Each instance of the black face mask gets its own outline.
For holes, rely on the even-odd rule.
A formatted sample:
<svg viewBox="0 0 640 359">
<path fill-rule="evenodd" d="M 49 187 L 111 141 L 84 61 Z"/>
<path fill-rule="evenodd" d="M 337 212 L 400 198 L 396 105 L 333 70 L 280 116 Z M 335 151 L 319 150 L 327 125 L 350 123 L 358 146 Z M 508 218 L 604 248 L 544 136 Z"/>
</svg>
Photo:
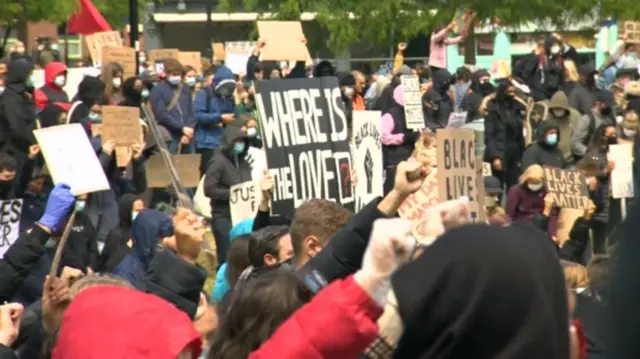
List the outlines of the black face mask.
<svg viewBox="0 0 640 359">
<path fill-rule="evenodd" d="M 611 107 L 604 107 L 606 108 L 602 108 L 600 111 L 601 114 L 607 116 L 612 114 L 613 110 Z"/>
<path fill-rule="evenodd" d="M 611 145 L 617 144 L 617 137 L 613 136 L 607 136 L 606 139 L 608 144 Z"/>
<path fill-rule="evenodd" d="M 495 91 L 495 87 L 490 83 L 486 82 L 488 83 L 484 83 L 480 84 L 480 90 L 483 95 L 488 95 L 494 92 Z"/>
</svg>

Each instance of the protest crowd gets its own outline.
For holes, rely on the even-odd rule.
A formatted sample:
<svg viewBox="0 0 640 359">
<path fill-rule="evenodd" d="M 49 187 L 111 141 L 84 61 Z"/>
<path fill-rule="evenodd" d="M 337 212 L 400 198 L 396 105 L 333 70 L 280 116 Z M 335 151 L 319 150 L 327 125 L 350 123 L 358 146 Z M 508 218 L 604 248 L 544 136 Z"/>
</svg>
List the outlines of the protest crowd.
<svg viewBox="0 0 640 359">
<path fill-rule="evenodd" d="M 290 54 L 274 54 L 272 40 L 260 37 L 241 72 L 222 61 L 182 55 L 177 48 L 138 52 L 115 42 L 93 40 L 92 66 L 84 67 L 76 88 L 68 89 L 71 71 L 55 53 L 32 55 L 18 42 L 0 63 L 0 300 L 0 359 L 149 358 L 269 359 L 276 358 L 359 359 L 363 358 L 432 359 L 613 359 L 640 358 L 640 312 L 634 298 L 639 291 L 640 209 L 636 200 L 640 169 L 633 159 L 640 154 L 640 86 L 636 45 L 622 34 L 604 66 L 582 63 L 574 48 L 556 33 L 543 36 L 529 55 L 514 61 L 507 73 L 467 66 L 447 71 L 446 47 L 461 42 L 466 34 L 452 23 L 432 32 L 429 58 L 423 63 L 404 62 L 405 43 L 398 44 L 395 58 L 375 73 L 339 72 L 330 61 L 305 61 L 306 42 L 290 43 Z M 36 86 L 36 72 L 43 74 L 43 85 Z"/>
</svg>

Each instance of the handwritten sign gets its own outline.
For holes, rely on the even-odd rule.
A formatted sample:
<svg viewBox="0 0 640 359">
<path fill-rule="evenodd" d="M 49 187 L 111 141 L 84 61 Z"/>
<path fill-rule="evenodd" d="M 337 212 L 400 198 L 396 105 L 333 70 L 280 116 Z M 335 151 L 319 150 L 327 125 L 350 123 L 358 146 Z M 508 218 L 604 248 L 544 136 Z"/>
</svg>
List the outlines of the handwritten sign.
<svg viewBox="0 0 640 359">
<path fill-rule="evenodd" d="M 628 43 L 640 44 L 640 22 L 632 21 L 625 21 L 622 27 L 626 38 L 625 42 Z"/>
<path fill-rule="evenodd" d="M 201 154 L 183 154 L 181 155 L 172 155 L 171 159 L 178 173 L 178 175 L 184 187 L 189 188 L 195 188 L 199 185 L 200 177 L 199 167 Z M 147 184 L 149 188 L 165 188 L 170 185 L 171 181 L 170 173 L 161 155 L 153 155 L 146 161 L 145 165 L 147 176 Z"/>
<path fill-rule="evenodd" d="M 492 171 L 491 164 L 487 162 L 482 162 L 482 173 L 483 177 L 493 176 L 492 175 Z"/>
<path fill-rule="evenodd" d="M 608 160 L 613 161 L 615 166 L 611 173 L 610 177 L 612 194 L 612 198 L 627 198 L 634 197 L 633 178 L 633 144 L 627 144 L 609 145 Z"/>
<path fill-rule="evenodd" d="M 437 170 L 432 170 L 432 172 L 427 176 L 420 189 L 416 192 L 407 197 L 398 209 L 398 215 L 402 218 L 412 221 L 412 234 L 420 243 L 429 244 L 432 238 L 425 233 L 425 221 L 424 214 L 427 208 L 439 203 L 439 195 L 437 175 Z"/>
<path fill-rule="evenodd" d="M 232 224 L 234 225 L 246 219 L 255 217 L 260 202 L 262 197 L 259 182 L 257 181 L 249 181 L 230 187 L 230 209 Z"/>
<path fill-rule="evenodd" d="M 88 50 L 89 50 L 90 56 L 95 66 L 100 66 L 102 58 L 102 48 L 106 46 L 113 47 L 122 47 L 122 40 L 118 31 L 108 31 L 106 32 L 100 32 L 85 36 L 84 36 Z"/>
<path fill-rule="evenodd" d="M 464 111 L 465 112 L 452 112 L 449 116 L 448 123 L 447 127 L 454 128 L 460 128 L 466 123 L 468 112 Z"/>
<path fill-rule="evenodd" d="M 107 64 L 112 62 L 122 65 L 124 72 L 124 78 L 128 78 L 137 75 L 136 62 L 136 52 L 134 48 L 126 47 L 104 46 L 102 49 L 101 54 L 102 64 Z"/>
<path fill-rule="evenodd" d="M 264 61 L 281 61 L 285 60 L 296 61 L 306 61 L 310 57 L 309 52 L 306 46 L 306 38 L 303 32 L 301 21 L 258 21 L 257 26 L 260 37 L 265 41 L 265 45 L 261 50 L 261 59 Z"/>
<path fill-rule="evenodd" d="M 0 258 L 2 258 L 11 245 L 18 239 L 20 231 L 20 222 L 23 203 L 23 199 L 12 199 L 10 200 L 6 200 L 0 201 Z"/>
<path fill-rule="evenodd" d="M 471 216 L 474 221 L 480 221 L 483 215 L 479 213 L 480 208 L 479 204 L 477 184 L 478 185 L 477 177 L 481 172 L 476 170 L 475 139 L 474 131 L 469 129 L 462 129 L 449 128 L 445 129 L 438 129 L 436 133 L 437 144 L 436 148 L 438 149 L 436 153 L 438 168 L 439 200 L 441 202 L 458 199 L 463 196 L 468 197 L 470 202 Z"/>
<path fill-rule="evenodd" d="M 79 124 L 69 124 L 50 127 L 33 131 L 45 159 L 47 167 L 55 184 L 63 183 L 69 185 L 73 194 L 77 195 L 111 189 L 95 150 L 91 144 L 83 126 Z"/>
<path fill-rule="evenodd" d="M 588 192 L 585 178 L 579 172 L 550 167 L 544 167 L 544 173 L 547 192 L 554 195 L 554 201 L 557 206 L 561 208 L 565 208 L 584 209 L 588 201 Z"/>
<path fill-rule="evenodd" d="M 404 95 L 404 107 L 406 127 L 413 130 L 419 129 L 423 129 L 425 126 L 419 79 L 417 75 L 403 75 L 401 78 L 401 83 L 403 87 Z"/>
<path fill-rule="evenodd" d="M 136 143 L 141 143 L 142 139 L 142 129 L 140 121 L 140 109 L 136 107 L 120 106 L 102 106 L 102 110 L 103 122 L 101 128 L 103 142 L 114 141 L 117 146 L 128 146 Z"/>
</svg>

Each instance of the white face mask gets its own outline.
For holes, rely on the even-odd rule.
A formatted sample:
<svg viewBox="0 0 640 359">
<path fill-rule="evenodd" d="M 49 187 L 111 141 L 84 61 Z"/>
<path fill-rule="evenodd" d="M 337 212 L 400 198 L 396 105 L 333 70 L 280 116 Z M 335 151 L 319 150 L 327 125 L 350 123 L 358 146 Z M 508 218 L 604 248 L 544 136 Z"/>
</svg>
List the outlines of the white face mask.
<svg viewBox="0 0 640 359">
<path fill-rule="evenodd" d="M 559 45 L 556 45 L 552 46 L 550 50 L 551 50 L 551 54 L 555 55 L 559 54 L 560 50 L 560 46 Z"/>
<path fill-rule="evenodd" d="M 6 87 L 0 87 L 0 94 L 2 94 L 4 92 L 5 88 Z"/>
<path fill-rule="evenodd" d="M 537 184 L 527 184 L 528 188 L 532 191 L 536 192 L 540 190 L 542 188 L 543 184 L 541 183 Z"/>
<path fill-rule="evenodd" d="M 354 90 L 352 87 L 346 87 L 344 90 L 344 94 L 346 97 L 350 97 L 353 96 Z"/>
<path fill-rule="evenodd" d="M 122 79 L 120 78 L 114 78 L 112 82 L 115 89 L 116 87 L 116 89 L 120 88 L 120 87 L 122 83 Z"/>
<path fill-rule="evenodd" d="M 172 85 L 176 86 L 179 85 L 182 79 L 180 76 L 169 76 L 168 78 L 168 82 Z"/>
<path fill-rule="evenodd" d="M 250 137 L 255 137 L 257 134 L 257 129 L 254 127 L 247 129 L 247 136 Z"/>
<path fill-rule="evenodd" d="M 60 75 L 54 78 L 54 84 L 59 87 L 63 87 L 65 85 L 66 81 L 66 77 L 64 75 Z"/>
<path fill-rule="evenodd" d="M 632 130 L 624 128 L 623 127 L 623 132 L 626 137 L 634 137 L 636 135 L 637 131 L 636 130 Z"/>
<path fill-rule="evenodd" d="M 559 118 L 565 117 L 566 113 L 567 112 L 561 109 L 555 110 L 556 109 L 552 110 L 551 111 L 554 117 Z"/>
</svg>

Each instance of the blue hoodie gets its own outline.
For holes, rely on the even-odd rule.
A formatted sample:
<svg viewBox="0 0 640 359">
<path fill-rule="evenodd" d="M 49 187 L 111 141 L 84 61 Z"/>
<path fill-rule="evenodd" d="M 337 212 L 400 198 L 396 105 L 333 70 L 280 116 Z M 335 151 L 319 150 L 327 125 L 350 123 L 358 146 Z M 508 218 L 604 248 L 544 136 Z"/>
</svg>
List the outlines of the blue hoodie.
<svg viewBox="0 0 640 359">
<path fill-rule="evenodd" d="M 182 134 L 183 127 L 195 128 L 195 123 L 193 102 L 190 89 L 187 85 L 182 87 L 182 91 L 179 98 L 178 103 L 169 110 L 167 110 L 168 105 L 171 103 L 177 88 L 170 85 L 167 81 L 163 81 L 154 87 L 151 91 L 149 99 L 156 119 L 160 125 L 164 126 L 173 136 L 179 138 Z"/>
<path fill-rule="evenodd" d="M 126 256 L 114 269 L 113 274 L 117 275 L 129 281 L 132 285 L 136 286 L 143 278 L 146 272 L 149 263 L 161 238 L 167 237 L 173 235 L 174 230 L 171 218 L 167 215 L 157 210 L 148 209 L 139 213 L 133 223 L 131 232 L 134 245 L 133 246 L 134 251 Z"/>
<path fill-rule="evenodd" d="M 235 83 L 234 73 L 227 67 L 222 65 L 215 73 L 213 82 L 211 87 L 201 89 L 197 94 L 195 100 L 195 118 L 196 122 L 195 141 L 196 148 L 211 149 L 215 149 L 219 147 L 222 141 L 223 135 L 223 129 L 221 116 L 224 114 L 233 114 L 235 109 L 235 104 L 232 94 L 225 97 L 218 95 L 215 90 L 224 84 Z M 209 106 L 207 106 L 207 99 L 209 99 Z"/>
</svg>

